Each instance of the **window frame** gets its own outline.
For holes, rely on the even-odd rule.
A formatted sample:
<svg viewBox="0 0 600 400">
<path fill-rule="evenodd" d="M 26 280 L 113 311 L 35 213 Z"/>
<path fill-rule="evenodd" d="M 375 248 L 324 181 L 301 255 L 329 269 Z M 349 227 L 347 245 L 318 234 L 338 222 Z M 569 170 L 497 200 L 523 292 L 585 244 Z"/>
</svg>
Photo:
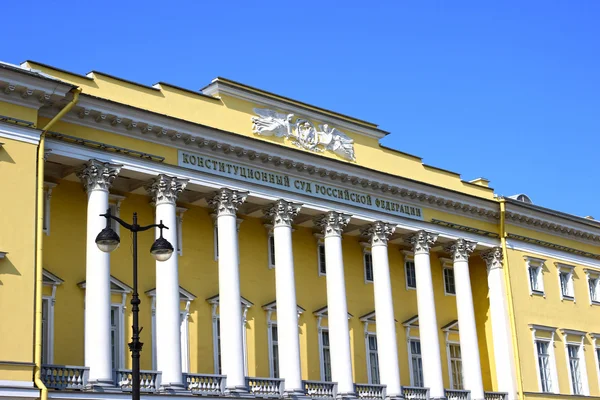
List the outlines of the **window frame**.
<svg viewBox="0 0 600 400">
<path fill-rule="evenodd" d="M 416 341 L 420 343 L 420 336 L 414 335 L 412 331 L 413 329 L 417 330 L 419 329 L 418 322 L 418 316 L 417 314 L 403 323 L 406 331 L 407 350 L 408 362 L 410 381 L 410 385 L 414 387 L 425 387 L 423 386 L 417 386 L 415 381 L 413 359 L 413 354 L 412 349 L 411 342 Z M 421 363 L 421 384 L 424 385 L 423 367 L 422 358 L 422 350 L 420 355 Z"/>
<path fill-rule="evenodd" d="M 447 366 L 449 378 L 450 387 L 455 390 L 463 390 L 464 386 L 464 378 L 462 364 L 462 349 L 460 349 L 460 333 L 459 329 L 458 320 L 455 320 L 441 328 L 444 333 L 445 343 L 447 362 Z M 456 361 L 456 357 L 451 357 L 451 353 L 450 346 L 459 346 L 459 351 L 461 355 L 460 362 L 460 378 L 461 388 L 458 388 L 453 376 L 452 365 L 452 360 Z M 453 335 L 453 339 L 449 339 L 451 335 Z"/>
<path fill-rule="evenodd" d="M 447 350 L 448 348 L 448 363 L 450 383 L 451 388 L 455 390 L 464 390 L 464 379 L 463 374 L 462 355 L 462 351 L 460 347 L 460 342 L 450 341 L 449 340 Z M 460 376 L 460 385 L 455 381 L 454 376 L 453 365 L 457 364 L 459 369 L 460 368 L 457 372 Z M 457 348 L 460 354 L 460 358 L 453 357 L 451 348 Z"/>
<path fill-rule="evenodd" d="M 189 209 L 182 207 L 176 207 L 176 236 L 177 240 L 176 247 L 176 251 L 179 256 L 183 256 L 183 243 L 182 245 L 183 237 L 183 231 L 182 227 L 183 219 L 183 214 Z"/>
<path fill-rule="evenodd" d="M 534 257 L 528 256 L 524 256 L 525 261 L 526 265 L 527 280 L 531 297 L 534 295 L 539 296 L 546 297 L 544 286 L 544 268 L 546 260 Z M 536 289 L 532 285 L 532 280 L 531 273 L 532 269 L 536 271 L 535 279 L 536 283 Z"/>
<path fill-rule="evenodd" d="M 54 360 L 54 337 L 55 315 L 56 290 L 64 281 L 55 275 L 45 269 L 42 269 L 43 282 L 42 286 L 51 287 L 51 296 L 42 295 L 42 301 L 47 303 L 47 319 L 46 324 L 41 328 L 46 330 L 46 346 L 42 348 L 43 357 L 45 356 L 44 364 L 53 364 Z M 45 335 L 43 331 L 41 335 Z"/>
<path fill-rule="evenodd" d="M 557 270 L 558 274 L 558 278 L 559 292 L 562 300 L 564 300 L 576 302 L 574 286 L 574 266 L 562 263 L 556 263 Z M 568 293 L 563 292 L 563 287 L 562 278 L 563 274 L 566 274 L 567 278 L 566 288 Z"/>
<path fill-rule="evenodd" d="M 554 347 L 556 328 L 547 326 L 531 324 L 529 326 L 532 333 L 532 338 L 534 359 L 536 372 L 538 383 L 538 389 L 540 393 L 553 393 L 557 394 L 560 393 L 560 388 L 557 371 L 557 366 Z M 545 342 L 548 346 L 548 362 L 550 371 L 549 372 L 549 391 L 543 391 L 542 378 L 539 363 L 539 354 L 537 346 L 537 342 Z M 539 336 L 542 334 L 550 335 L 550 337 Z"/>
<path fill-rule="evenodd" d="M 121 205 L 123 201 L 126 197 L 124 196 L 113 194 L 109 194 L 109 200 L 108 204 L 111 211 L 111 215 L 120 218 Z M 111 228 L 120 236 L 120 225 L 116 220 L 111 220 L 110 223 Z"/>
<path fill-rule="evenodd" d="M 442 280 L 444 291 L 445 296 L 456 296 L 456 288 L 455 279 L 453 271 L 454 267 L 452 259 L 442 258 L 440 259 L 442 266 Z M 446 276 L 449 270 L 450 275 L 452 278 L 452 284 L 454 287 L 454 292 L 449 292 L 447 283 Z"/>
<path fill-rule="evenodd" d="M 587 288 L 589 300 L 591 305 L 600 305 L 600 271 L 596 270 L 588 269 L 584 269 L 587 279 Z M 593 299 L 590 286 L 591 280 L 595 280 L 596 282 L 594 290 L 597 301 Z"/>
<path fill-rule="evenodd" d="M 44 204 L 43 227 L 43 233 L 48 236 L 50 235 L 51 219 L 51 204 L 52 190 L 58 185 L 55 183 L 45 181 L 43 184 L 44 188 Z"/>
<path fill-rule="evenodd" d="M 585 342 L 584 344 L 586 332 L 567 329 L 560 329 L 563 336 L 565 351 L 565 357 L 569 380 L 569 390 L 571 395 L 586 396 L 590 395 L 585 353 Z M 577 347 L 579 381 L 581 388 L 581 393 L 577 393 L 574 389 L 575 384 L 574 379 L 573 372 L 571 368 L 571 357 L 569 353 L 569 349 L 574 346 Z"/>
<path fill-rule="evenodd" d="M 115 347 L 116 351 L 111 349 L 111 362 L 116 357 L 114 370 L 125 369 L 125 326 L 125 320 L 124 316 L 125 312 L 125 308 L 124 304 L 120 303 L 115 303 L 111 302 L 111 314 L 115 309 L 116 315 L 116 343 Z M 111 323 L 111 333 L 113 328 Z"/>
<path fill-rule="evenodd" d="M 368 383 L 376 385 L 381 384 L 381 377 L 379 360 L 378 355 L 378 347 L 377 336 L 375 332 L 368 332 L 368 330 L 365 334 L 365 342 L 367 365 L 368 379 Z M 370 339 L 374 339 L 376 348 L 373 351 L 370 347 Z M 376 364 L 374 367 L 371 361 L 371 354 L 375 355 Z M 377 376 L 377 381 L 375 382 L 373 378 L 373 370 L 375 369 Z"/>
<path fill-rule="evenodd" d="M 271 378 L 275 378 L 275 362 L 279 363 L 279 355 L 275 356 L 273 339 L 272 334 L 272 330 L 273 326 L 277 327 L 276 310 L 276 301 L 272 301 L 271 303 L 266 304 L 261 307 L 265 310 L 267 314 L 267 333 L 268 345 L 269 367 L 270 368 L 269 375 Z M 306 310 L 298 305 L 297 306 L 297 315 L 300 319 L 301 314 Z M 277 364 L 277 370 L 280 376 L 281 370 Z M 277 331 L 278 337 L 279 339 L 279 331 Z M 277 345 L 279 345 L 279 340 L 277 340 Z"/>
<path fill-rule="evenodd" d="M 404 256 L 403 265 L 404 269 L 405 285 L 407 291 L 410 290 L 415 290 L 416 292 L 416 266 L 414 262 L 414 253 L 411 251 L 403 251 Z M 414 288 L 413 286 L 409 286 L 408 271 L 408 262 L 412 263 L 415 274 L 414 280 L 415 282 Z"/>
<path fill-rule="evenodd" d="M 318 275 L 321 276 L 326 276 L 326 259 L 325 244 L 323 239 L 319 239 L 317 242 L 317 257 Z M 323 254 L 321 257 L 321 250 Z"/>
<path fill-rule="evenodd" d="M 329 336 L 329 328 L 323 327 L 319 327 L 319 335 L 318 340 L 319 348 L 320 370 L 320 380 L 326 382 L 332 382 L 331 359 L 331 350 L 330 343 L 331 339 Z M 324 355 L 326 346 L 328 351 L 329 357 L 329 372 L 330 378 L 331 379 L 327 380 L 327 369 L 325 363 L 325 359 Z M 327 333 L 328 337 L 329 345 L 325 346 L 323 342 L 323 333 Z"/>
<path fill-rule="evenodd" d="M 590 333 L 590 336 L 594 350 L 594 353 L 595 367 L 598 384 L 600 387 L 600 341 L 597 339 L 600 339 L 600 334 L 596 333 Z"/>
<path fill-rule="evenodd" d="M 361 242 L 361 246 L 363 247 L 362 255 L 363 263 L 363 272 L 364 280 L 365 284 L 370 284 L 374 283 L 374 272 L 372 254 L 371 248 L 369 244 Z M 368 265 L 370 262 L 370 271 L 371 279 L 368 279 Z M 371 260 L 368 263 L 367 259 Z"/>
<path fill-rule="evenodd" d="M 325 368 L 323 352 L 322 333 L 324 331 L 330 332 L 328 326 L 324 326 L 322 323 L 324 318 L 328 318 L 328 308 L 329 307 L 325 306 L 313 312 L 313 314 L 317 319 L 317 328 L 318 336 L 319 354 L 320 376 L 320 381 L 325 381 Z M 348 313 L 348 319 L 352 318 L 352 314 Z M 330 360 L 330 369 L 331 367 L 331 352 L 329 352 Z M 331 369 L 330 371 L 329 371 L 331 376 Z"/>
</svg>

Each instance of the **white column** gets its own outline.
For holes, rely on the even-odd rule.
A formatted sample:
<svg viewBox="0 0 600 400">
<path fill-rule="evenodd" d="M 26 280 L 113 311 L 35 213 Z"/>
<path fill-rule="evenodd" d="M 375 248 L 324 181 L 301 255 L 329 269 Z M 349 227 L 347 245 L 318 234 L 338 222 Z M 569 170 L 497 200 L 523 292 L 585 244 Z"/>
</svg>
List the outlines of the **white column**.
<svg viewBox="0 0 600 400">
<path fill-rule="evenodd" d="M 238 242 L 236 213 L 239 207 L 245 200 L 248 193 L 224 188 L 217 192 L 213 198 L 209 200 L 209 204 L 214 208 L 217 214 L 218 241 L 219 295 L 219 317 L 221 340 L 220 339 L 222 370 L 223 374 L 227 376 L 227 392 L 244 392 L 248 390 L 246 386 L 244 368 L 245 363 L 243 341 L 242 313 L 240 287 L 239 262 Z"/>
<path fill-rule="evenodd" d="M 89 375 L 89 382 L 93 385 L 113 385 L 112 358 L 110 335 L 110 311 L 111 303 L 110 280 L 110 254 L 100 251 L 96 245 L 95 240 L 100 231 L 106 227 L 106 218 L 99 215 L 106 213 L 109 206 L 108 197 L 110 187 L 120 170 L 121 166 L 102 162 L 95 160 L 90 160 L 78 174 L 88 194 L 87 217 L 86 264 L 85 319 L 85 365 L 90 368 Z"/>
<path fill-rule="evenodd" d="M 298 315 L 295 286 L 294 263 L 292 245 L 292 221 L 297 215 L 302 205 L 279 200 L 266 210 L 266 214 L 273 218 L 273 230 L 275 246 L 276 301 L 278 340 L 278 355 L 280 376 L 284 381 L 285 392 L 289 394 L 304 394 L 301 373 L 298 322 Z"/>
<path fill-rule="evenodd" d="M 464 384 L 464 389 L 471 391 L 471 399 L 476 400 L 484 400 L 484 393 L 482 379 L 478 341 L 471 286 L 468 259 L 470 255 L 476 247 L 476 243 L 460 238 L 446 248 L 452 256 L 454 265 L 453 271 L 456 289 L 456 298 L 459 330 L 463 380 Z"/>
<path fill-rule="evenodd" d="M 509 400 L 517 399 L 517 389 L 512 337 L 508 310 L 503 267 L 503 254 L 501 248 L 497 247 L 480 254 L 487 264 L 488 284 L 491 322 L 493 334 L 492 336 L 494 352 L 495 366 L 497 378 L 497 390 L 501 392 L 507 392 Z"/>
<path fill-rule="evenodd" d="M 352 216 L 331 211 L 315 219 L 315 223 L 323 229 L 325 249 L 328 317 L 331 359 L 332 380 L 338 383 L 338 394 L 343 397 L 351 397 L 355 395 L 352 371 L 348 318 L 343 259 L 342 254 L 342 232 L 349 222 Z"/>
<path fill-rule="evenodd" d="M 444 394 L 438 329 L 431 272 L 429 248 L 437 241 L 437 235 L 423 230 L 410 236 L 407 240 L 413 245 L 415 269 L 420 338 L 423 368 L 424 385 L 430 389 L 430 397 L 434 399 L 443 398 Z"/>
<path fill-rule="evenodd" d="M 391 398 L 401 398 L 401 393 L 396 332 L 388 255 L 388 240 L 395 230 L 395 225 L 385 223 L 377 221 L 364 230 L 363 234 L 369 237 L 371 245 L 371 254 L 373 266 L 373 279 L 376 321 L 376 328 L 379 366 L 381 383 L 386 385 L 386 395 Z"/>
<path fill-rule="evenodd" d="M 156 330 L 157 370 L 162 371 L 161 385 L 162 389 L 182 389 L 183 383 L 181 358 L 180 313 L 180 305 L 178 271 L 178 257 L 176 251 L 168 260 L 163 262 L 156 262 Z M 160 174 L 148 188 L 148 192 L 152 195 L 155 206 L 155 220 L 157 224 L 161 222 L 170 229 L 163 230 L 163 237 L 171 243 L 176 250 L 177 246 L 176 215 L 176 203 L 177 197 L 184 189 L 187 184 L 187 180 Z M 159 237 L 160 229 L 156 228 L 156 237 Z"/>
</svg>

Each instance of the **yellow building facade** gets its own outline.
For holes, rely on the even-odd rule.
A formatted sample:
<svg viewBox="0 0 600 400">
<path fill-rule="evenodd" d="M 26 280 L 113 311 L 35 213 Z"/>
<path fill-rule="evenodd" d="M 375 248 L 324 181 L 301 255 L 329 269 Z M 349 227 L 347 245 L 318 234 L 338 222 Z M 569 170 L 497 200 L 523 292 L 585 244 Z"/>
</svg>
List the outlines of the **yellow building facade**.
<svg viewBox="0 0 600 400">
<path fill-rule="evenodd" d="M 420 158 L 382 146 L 378 141 L 387 134 L 374 124 L 218 77 L 198 93 L 162 82 L 148 86 L 94 71 L 84 76 L 32 61 L 17 66 L 0 62 L 0 202 L 3 229 L 0 244 L 0 398 L 124 398 L 131 390 L 131 359 L 127 344 L 132 337 L 132 235 L 115 221 L 109 226 L 120 235 L 120 247 L 111 253 L 100 252 L 94 239 L 106 225 L 105 210 L 130 223 L 135 212 L 141 226 L 162 222 L 168 227 L 163 233 L 176 250 L 168 261 L 156 262 L 148 250 L 160 232 L 139 232 L 139 274 L 142 386 L 143 396 L 351 398 L 547 399 L 561 397 L 600 397 L 600 249 L 600 223 L 536 206 L 526 196 L 498 197 L 484 178 L 464 182 L 458 174 L 424 164 Z"/>
</svg>

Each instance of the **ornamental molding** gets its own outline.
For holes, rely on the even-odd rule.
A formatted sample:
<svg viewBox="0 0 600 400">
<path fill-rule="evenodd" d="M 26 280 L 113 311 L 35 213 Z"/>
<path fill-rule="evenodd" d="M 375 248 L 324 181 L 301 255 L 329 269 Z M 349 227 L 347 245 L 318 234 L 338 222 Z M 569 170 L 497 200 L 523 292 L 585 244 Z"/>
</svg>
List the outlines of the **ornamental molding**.
<svg viewBox="0 0 600 400">
<path fill-rule="evenodd" d="M 280 226 L 291 227 L 293 220 L 298 214 L 302 206 L 301 204 L 290 202 L 280 199 L 263 210 L 264 214 L 272 219 L 274 227 Z"/>
<path fill-rule="evenodd" d="M 76 174 L 83 184 L 85 189 L 88 193 L 95 190 L 108 191 L 119 173 L 122 165 L 107 163 L 109 162 L 104 162 L 94 159 L 90 159 Z"/>
<path fill-rule="evenodd" d="M 469 257 L 475 249 L 477 243 L 463 239 L 464 238 L 460 238 L 445 247 L 445 250 L 450 253 L 454 262 L 461 261 L 468 261 Z"/>
<path fill-rule="evenodd" d="M 235 216 L 239 208 L 246 200 L 248 192 L 234 190 L 226 188 L 223 188 L 216 192 L 215 192 L 212 198 L 208 199 L 208 203 L 217 213 L 217 217 L 228 215 L 231 216 Z"/>
<path fill-rule="evenodd" d="M 347 160 L 356 161 L 354 150 L 354 140 L 334 127 L 330 127 L 327 123 L 318 125 L 318 128 L 309 120 L 291 113 L 285 114 L 269 109 L 254 108 L 254 112 L 259 116 L 251 116 L 253 134 L 254 133 L 261 136 L 272 136 L 289 139 L 294 146 L 313 152 L 321 152 L 330 151 Z"/>
<path fill-rule="evenodd" d="M 486 263 L 488 271 L 499 268 L 503 268 L 503 252 L 501 247 L 495 247 L 485 251 L 481 253 L 481 257 Z"/>
<path fill-rule="evenodd" d="M 405 238 L 405 242 L 411 244 L 414 254 L 429 254 L 430 249 L 437 240 L 439 234 L 437 234 L 423 230 L 422 230 L 410 235 Z"/>
<path fill-rule="evenodd" d="M 396 226 L 395 224 L 386 223 L 381 221 L 376 221 L 361 230 L 361 234 L 369 239 L 371 247 L 382 245 L 387 245 L 390 237 L 395 232 Z"/>
<path fill-rule="evenodd" d="M 159 174 L 146 188 L 147 192 L 152 196 L 152 200 L 156 205 L 163 204 L 170 204 L 175 205 L 178 195 L 184 190 L 188 183 L 188 179 L 184 179 L 173 177 L 163 174 Z"/>
<path fill-rule="evenodd" d="M 351 215 L 340 213 L 333 211 L 328 212 L 328 213 L 317 216 L 313 219 L 315 225 L 321 228 L 325 238 L 330 237 L 341 236 L 344 229 L 348 224 L 351 218 Z"/>
<path fill-rule="evenodd" d="M 50 106 L 64 99 L 67 94 L 74 86 L 60 81 L 54 78 L 42 77 L 41 74 L 15 66 L 7 66 L 4 64 L 0 70 L 0 101 L 6 102 L 30 108 L 38 109 L 46 106 Z"/>
</svg>

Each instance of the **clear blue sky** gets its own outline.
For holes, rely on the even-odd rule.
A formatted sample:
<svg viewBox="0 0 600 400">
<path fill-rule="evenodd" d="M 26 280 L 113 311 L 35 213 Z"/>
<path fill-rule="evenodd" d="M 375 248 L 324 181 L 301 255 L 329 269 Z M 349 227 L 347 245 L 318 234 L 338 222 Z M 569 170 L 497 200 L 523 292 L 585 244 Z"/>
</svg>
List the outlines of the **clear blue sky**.
<svg viewBox="0 0 600 400">
<path fill-rule="evenodd" d="M 214 1 L 120 1 L 92 2 L 9 1 L 4 3 L 2 61 L 17 63 L 31 59 L 83 74 L 95 69 L 146 84 L 164 81 L 197 90 L 218 75 L 379 124 L 381 128 L 392 132 L 382 143 L 423 158 L 425 163 L 461 173 L 466 181 L 481 176 L 488 178 L 498 194 L 507 195 L 525 192 L 539 205 L 582 216 L 592 215 L 600 219 L 599 157 L 600 137 L 600 1 L 388 1 L 334 2 L 320 1 L 236 2 Z"/>
</svg>

